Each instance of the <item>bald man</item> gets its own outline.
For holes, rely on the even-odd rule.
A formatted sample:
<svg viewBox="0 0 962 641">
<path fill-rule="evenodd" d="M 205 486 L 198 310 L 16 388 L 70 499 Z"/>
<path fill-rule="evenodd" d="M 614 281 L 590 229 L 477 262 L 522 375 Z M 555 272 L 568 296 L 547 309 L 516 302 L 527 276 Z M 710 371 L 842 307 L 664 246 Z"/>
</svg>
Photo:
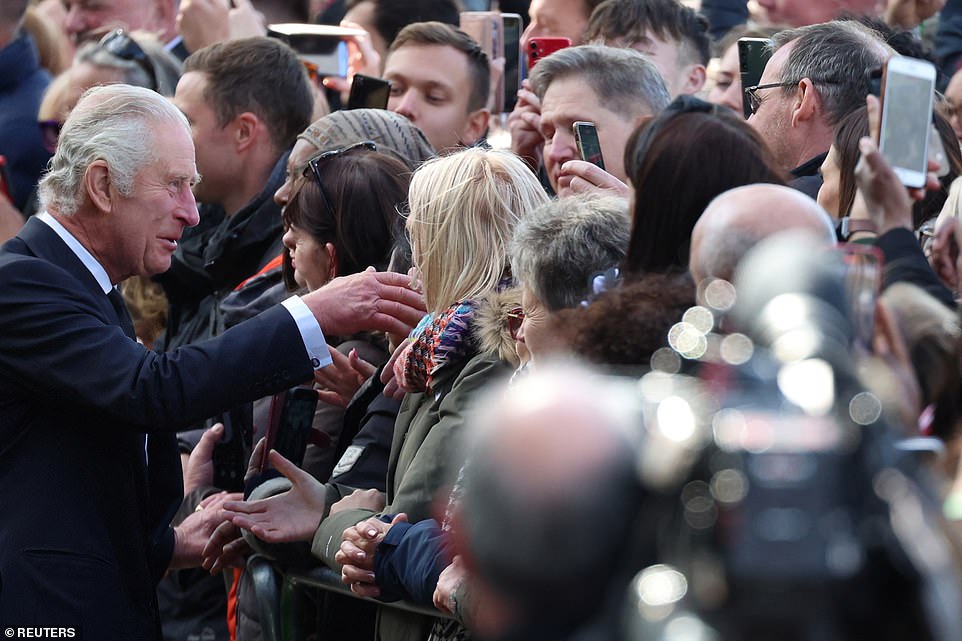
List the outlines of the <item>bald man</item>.
<svg viewBox="0 0 962 641">
<path fill-rule="evenodd" d="M 755 184 L 732 189 L 717 196 L 707 207 L 692 231 L 689 266 L 694 282 L 699 283 L 708 278 L 719 278 L 731 281 L 738 262 L 755 244 L 776 233 L 790 229 L 802 229 L 810 231 L 827 246 L 834 245 L 836 236 L 828 214 L 811 198 L 793 188 L 768 184 Z"/>
<path fill-rule="evenodd" d="M 488 639 L 568 638 L 603 610 L 605 594 L 620 594 L 618 589 L 633 573 L 628 552 L 632 524 L 643 492 L 635 474 L 636 451 L 631 434 L 638 424 L 631 390 L 573 365 L 547 364 L 504 391 L 491 391 L 472 421 L 468 448 L 472 455 L 464 471 L 464 487 L 459 513 L 458 544 L 469 574 L 470 586 L 487 607 L 484 617 L 476 617 L 478 635 Z M 492 620 L 500 619 L 502 630 L 492 630 Z"/>
</svg>

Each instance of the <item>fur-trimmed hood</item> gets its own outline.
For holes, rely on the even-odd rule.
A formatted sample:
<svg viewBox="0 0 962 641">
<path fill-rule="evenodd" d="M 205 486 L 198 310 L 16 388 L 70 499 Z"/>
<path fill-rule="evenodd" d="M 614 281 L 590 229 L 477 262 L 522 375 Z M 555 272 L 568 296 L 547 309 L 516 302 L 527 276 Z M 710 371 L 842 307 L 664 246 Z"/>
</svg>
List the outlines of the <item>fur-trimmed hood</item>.
<svg viewBox="0 0 962 641">
<path fill-rule="evenodd" d="M 513 287 L 492 293 L 479 302 L 475 313 L 474 324 L 474 335 L 478 342 L 479 351 L 497 353 L 501 359 L 516 368 L 519 364 L 519 360 L 513 339 L 508 328 L 508 312 L 521 305 L 521 288 Z"/>
</svg>

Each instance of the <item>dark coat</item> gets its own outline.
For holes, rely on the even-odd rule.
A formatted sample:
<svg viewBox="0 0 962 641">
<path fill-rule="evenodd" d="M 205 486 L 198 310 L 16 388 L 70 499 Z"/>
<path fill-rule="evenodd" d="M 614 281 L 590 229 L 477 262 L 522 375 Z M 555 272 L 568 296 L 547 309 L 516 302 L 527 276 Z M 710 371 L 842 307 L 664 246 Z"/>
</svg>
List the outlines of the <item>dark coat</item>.
<svg viewBox="0 0 962 641">
<path fill-rule="evenodd" d="M 154 639 L 159 636 L 154 588 L 170 562 L 174 536 L 168 525 L 181 500 L 182 480 L 174 430 L 227 407 L 272 393 L 310 377 L 312 369 L 296 325 L 285 308 L 274 308 L 216 339 L 168 354 L 152 353 L 124 335 L 118 315 L 92 275 L 52 229 L 38 219 L 29 220 L 18 236 L 0 248 L 0 626 L 72 626 L 82 628 L 83 637 L 100 641 Z"/>
</svg>

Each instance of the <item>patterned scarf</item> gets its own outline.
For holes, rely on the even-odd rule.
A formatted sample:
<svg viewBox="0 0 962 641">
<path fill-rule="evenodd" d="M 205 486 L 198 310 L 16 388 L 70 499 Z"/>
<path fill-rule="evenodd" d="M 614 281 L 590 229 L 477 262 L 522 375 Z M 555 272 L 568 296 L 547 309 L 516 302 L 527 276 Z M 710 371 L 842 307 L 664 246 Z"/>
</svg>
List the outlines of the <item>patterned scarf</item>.
<svg viewBox="0 0 962 641">
<path fill-rule="evenodd" d="M 477 305 L 472 301 L 462 301 L 436 314 L 427 314 L 412 332 L 410 341 L 394 364 L 394 372 L 400 387 L 407 392 L 431 392 L 435 375 L 444 368 L 459 364 L 476 349 L 476 342 L 471 327 Z"/>
</svg>

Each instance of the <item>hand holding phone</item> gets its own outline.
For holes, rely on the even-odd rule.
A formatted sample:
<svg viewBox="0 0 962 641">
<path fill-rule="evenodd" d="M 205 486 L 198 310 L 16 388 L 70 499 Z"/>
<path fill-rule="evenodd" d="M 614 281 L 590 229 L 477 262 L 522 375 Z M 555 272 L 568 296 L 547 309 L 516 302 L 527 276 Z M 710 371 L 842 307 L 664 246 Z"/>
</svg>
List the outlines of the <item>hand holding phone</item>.
<svg viewBox="0 0 962 641">
<path fill-rule="evenodd" d="M 591 122 L 583 121 L 577 121 L 572 124 L 572 129 L 576 142 L 577 149 L 582 160 L 592 163 L 603 170 L 605 169 L 600 142 L 595 124 Z"/>
<path fill-rule="evenodd" d="M 882 82 L 882 104 L 879 148 L 885 160 L 889 163 L 903 185 L 912 188 L 923 188 L 926 183 L 928 163 L 928 149 L 933 107 L 936 73 L 935 66 L 926 61 L 897 55 L 886 62 Z"/>
<path fill-rule="evenodd" d="M 528 58 L 528 70 L 532 69 L 539 60 L 561 49 L 566 48 L 571 46 L 571 40 L 566 37 L 535 37 L 528 40 L 526 54 Z"/>
<path fill-rule="evenodd" d="M 386 109 L 390 94 L 390 81 L 357 73 L 353 78 L 347 105 L 347 109 L 369 108 L 374 109 Z"/>
</svg>

